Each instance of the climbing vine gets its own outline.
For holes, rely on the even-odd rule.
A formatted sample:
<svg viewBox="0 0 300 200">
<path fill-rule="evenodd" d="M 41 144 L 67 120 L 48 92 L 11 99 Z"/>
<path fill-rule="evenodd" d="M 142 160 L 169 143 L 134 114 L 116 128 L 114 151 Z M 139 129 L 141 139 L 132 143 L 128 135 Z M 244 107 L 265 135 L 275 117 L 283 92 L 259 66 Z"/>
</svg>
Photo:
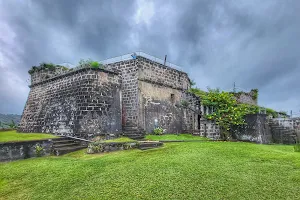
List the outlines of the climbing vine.
<svg viewBox="0 0 300 200">
<path fill-rule="evenodd" d="M 204 116 L 208 119 L 215 121 L 215 123 L 219 125 L 222 131 L 223 137 L 225 140 L 229 137 L 233 127 L 245 124 L 245 115 L 250 114 L 254 114 L 259 112 L 259 107 L 257 106 L 245 104 L 241 104 L 236 101 L 234 94 L 227 92 L 222 91 L 222 92 L 218 89 L 208 89 L 208 92 L 203 92 L 198 90 L 194 88 L 191 92 L 201 97 L 203 106 L 213 107 L 214 111 L 210 114 Z"/>
</svg>

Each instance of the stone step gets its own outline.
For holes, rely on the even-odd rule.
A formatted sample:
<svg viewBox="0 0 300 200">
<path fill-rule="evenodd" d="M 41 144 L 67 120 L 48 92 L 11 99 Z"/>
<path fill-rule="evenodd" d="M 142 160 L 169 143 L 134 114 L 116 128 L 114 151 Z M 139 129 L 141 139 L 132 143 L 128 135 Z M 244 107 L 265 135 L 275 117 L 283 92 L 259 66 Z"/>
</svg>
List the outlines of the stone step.
<svg viewBox="0 0 300 200">
<path fill-rule="evenodd" d="M 139 131 L 138 127 L 123 127 L 123 131 Z"/>
<path fill-rule="evenodd" d="M 139 149 L 146 150 L 146 149 L 155 148 L 162 146 L 164 144 L 161 142 L 140 142 L 139 145 Z"/>
<path fill-rule="evenodd" d="M 53 146 L 54 148 L 58 148 L 72 146 L 78 146 L 79 144 L 75 142 L 70 142 L 66 143 L 59 143 L 53 144 Z"/>
<path fill-rule="evenodd" d="M 57 140 L 53 141 L 53 144 L 64 143 L 72 143 L 75 141 L 72 139 L 64 139 L 60 140 Z"/>
<path fill-rule="evenodd" d="M 129 134 L 136 133 L 140 133 L 140 131 L 138 130 L 123 130 L 123 133 L 128 133 Z"/>
<path fill-rule="evenodd" d="M 86 148 L 88 147 L 85 145 L 78 145 L 74 146 L 66 147 L 54 148 L 54 155 L 58 156 L 63 155 L 67 153 L 68 153 L 79 150 Z"/>
</svg>

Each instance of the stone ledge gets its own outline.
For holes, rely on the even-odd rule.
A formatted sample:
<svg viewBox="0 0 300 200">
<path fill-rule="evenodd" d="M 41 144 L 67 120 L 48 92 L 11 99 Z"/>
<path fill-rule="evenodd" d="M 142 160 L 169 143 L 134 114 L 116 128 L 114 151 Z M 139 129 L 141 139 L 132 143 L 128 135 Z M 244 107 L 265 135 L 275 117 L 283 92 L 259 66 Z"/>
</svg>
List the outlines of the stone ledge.
<svg viewBox="0 0 300 200">
<path fill-rule="evenodd" d="M 119 73 L 114 71 L 98 68 L 82 68 L 80 69 L 79 69 L 67 72 L 68 73 L 60 74 L 58 75 L 42 81 L 31 85 L 30 84 L 29 88 L 39 85 L 49 82 L 51 82 L 58 79 L 78 73 L 89 70 L 101 71 L 107 73 L 117 75 L 119 75 Z"/>
</svg>

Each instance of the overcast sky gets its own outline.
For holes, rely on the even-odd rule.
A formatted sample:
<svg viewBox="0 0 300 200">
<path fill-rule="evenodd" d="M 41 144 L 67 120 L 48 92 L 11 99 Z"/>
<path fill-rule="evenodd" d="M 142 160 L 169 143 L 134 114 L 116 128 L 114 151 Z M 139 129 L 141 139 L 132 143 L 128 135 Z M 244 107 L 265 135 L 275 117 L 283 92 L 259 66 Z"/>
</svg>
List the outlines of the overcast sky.
<svg viewBox="0 0 300 200">
<path fill-rule="evenodd" d="M 162 58 L 167 54 L 169 61 L 182 67 L 197 84 L 199 88 L 206 89 L 207 87 L 231 90 L 235 81 L 237 88 L 248 91 L 253 88 L 259 88 L 259 105 L 285 111 L 293 110 L 294 113 L 300 113 L 300 17 L 300 0 L 242 0 L 238 1 L 224 0 L 162 0 L 156 1 L 136 0 L 120 0 L 116 1 L 102 0 L 37 0 L 33 1 L 25 0 L 0 0 L 0 113 L 8 113 L 21 114 L 23 110 L 29 91 L 27 80 L 29 78 L 28 71 L 32 66 L 44 62 L 77 64 L 81 58 L 91 58 L 95 60 L 101 60 L 135 51 L 141 50 L 149 54 Z"/>
</svg>

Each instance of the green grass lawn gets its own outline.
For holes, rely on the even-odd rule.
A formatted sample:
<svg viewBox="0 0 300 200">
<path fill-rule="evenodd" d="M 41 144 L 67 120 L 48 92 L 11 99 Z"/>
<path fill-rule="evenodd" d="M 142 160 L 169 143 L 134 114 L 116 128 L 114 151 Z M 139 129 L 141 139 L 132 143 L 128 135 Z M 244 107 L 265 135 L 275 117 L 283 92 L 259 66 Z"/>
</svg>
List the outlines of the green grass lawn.
<svg viewBox="0 0 300 200">
<path fill-rule="evenodd" d="M 111 142 L 132 142 L 136 141 L 127 137 L 119 137 L 119 138 L 108 140 L 104 140 L 102 141 L 108 143 Z"/>
<path fill-rule="evenodd" d="M 14 130 L 12 131 L 0 131 L 0 142 L 8 142 L 19 141 L 36 140 L 46 139 L 53 138 L 58 138 L 55 136 L 50 134 L 34 133 L 18 133 Z"/>
<path fill-rule="evenodd" d="M 204 137 L 196 136 L 189 134 L 177 134 L 179 135 L 173 134 L 167 134 L 163 135 L 146 135 L 145 139 L 146 138 L 148 140 L 162 140 L 160 141 L 167 140 L 209 140 L 208 138 Z"/>
<path fill-rule="evenodd" d="M 137 149 L 101 154 L 85 154 L 84 150 L 58 157 L 48 157 L 36 158 L 0 164 L 0 199 L 6 200 L 13 199 L 93 199 L 222 199 L 300 199 L 300 153 L 293 152 L 293 146 L 275 145 L 260 145 L 248 143 L 214 142 L 201 143 L 197 142 L 187 143 L 167 143 L 161 148 L 143 151 Z"/>
</svg>

